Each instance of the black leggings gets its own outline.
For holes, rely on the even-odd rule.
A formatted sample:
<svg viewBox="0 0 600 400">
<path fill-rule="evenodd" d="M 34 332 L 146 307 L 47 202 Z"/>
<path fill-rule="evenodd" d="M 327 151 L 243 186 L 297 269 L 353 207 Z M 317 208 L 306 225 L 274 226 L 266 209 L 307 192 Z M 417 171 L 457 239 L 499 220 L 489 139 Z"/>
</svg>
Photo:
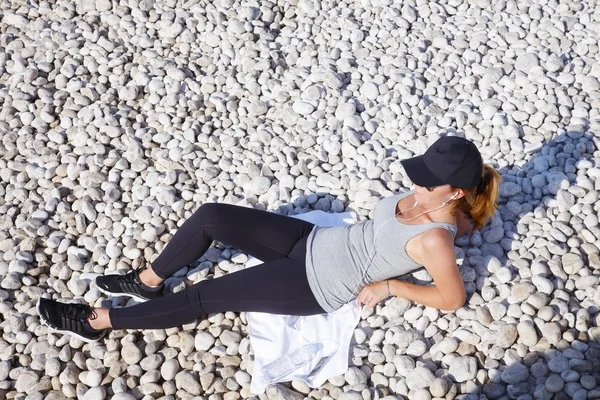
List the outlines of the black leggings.
<svg viewBox="0 0 600 400">
<path fill-rule="evenodd" d="M 251 311 L 302 316 L 325 313 L 314 297 L 307 280 L 305 262 L 307 237 L 313 228 L 313 224 L 293 218 L 269 212 L 243 207 L 224 204 L 207 203 L 203 205 L 182 225 L 157 259 L 151 264 L 153 270 L 159 277 L 166 279 L 180 269 L 199 259 L 215 240 L 235 247 L 263 261 L 263 264 L 213 279 L 204 280 L 179 292 L 167 295 L 161 298 L 130 307 L 110 309 L 109 314 L 113 329 L 161 329 L 183 325 L 210 313 Z"/>
</svg>

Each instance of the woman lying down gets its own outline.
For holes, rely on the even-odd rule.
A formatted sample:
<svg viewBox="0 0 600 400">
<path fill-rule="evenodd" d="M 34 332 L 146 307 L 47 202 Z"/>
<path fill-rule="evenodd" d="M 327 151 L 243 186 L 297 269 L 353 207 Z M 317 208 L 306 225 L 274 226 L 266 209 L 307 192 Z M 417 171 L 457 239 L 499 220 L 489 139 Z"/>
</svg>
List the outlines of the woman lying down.
<svg viewBox="0 0 600 400">
<path fill-rule="evenodd" d="M 99 340 L 111 329 L 162 329 L 180 326 L 212 313 L 231 311 L 259 312 L 303 316 L 333 312 L 352 300 L 371 307 L 391 296 L 397 296 L 439 309 L 452 310 L 462 307 L 466 298 L 465 288 L 455 258 L 454 239 L 482 227 L 496 210 L 500 176 L 492 167 L 483 164 L 480 152 L 471 141 L 457 137 L 443 137 L 434 143 L 423 155 L 402 161 L 405 171 L 416 187 L 413 191 L 384 198 L 376 206 L 374 219 L 348 226 L 320 227 L 298 219 L 245 207 L 222 204 L 203 204 L 178 230 L 164 250 L 152 264 L 124 275 L 109 275 L 98 277 L 95 282 L 101 292 L 110 296 L 126 296 L 144 302 L 131 307 L 107 309 L 40 298 L 37 308 L 42 322 L 56 331 L 74 336 L 87 342 Z M 223 242 L 263 261 L 261 265 L 200 282 L 179 292 L 163 295 L 163 281 L 180 269 L 199 259 L 214 241 Z M 422 286 L 391 279 L 424 266 L 436 285 Z"/>
</svg>

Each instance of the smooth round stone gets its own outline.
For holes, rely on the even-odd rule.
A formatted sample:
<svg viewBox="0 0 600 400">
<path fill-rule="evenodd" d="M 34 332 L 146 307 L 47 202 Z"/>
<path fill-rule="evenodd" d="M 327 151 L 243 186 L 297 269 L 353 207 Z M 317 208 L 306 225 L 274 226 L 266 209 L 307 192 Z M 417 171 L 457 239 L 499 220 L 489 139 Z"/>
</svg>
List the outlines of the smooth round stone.
<svg viewBox="0 0 600 400">
<path fill-rule="evenodd" d="M 422 341 L 418 340 L 410 344 L 406 350 L 406 354 L 410 356 L 417 357 L 421 356 L 422 355 L 427 351 L 427 347 L 425 343 Z"/>
<path fill-rule="evenodd" d="M 80 378 L 82 382 L 83 382 L 87 385 L 93 387 L 99 386 L 101 381 L 102 381 L 102 375 L 101 371 L 97 370 L 92 370 L 88 371 L 84 371 L 80 374 Z"/>
<path fill-rule="evenodd" d="M 352 367 L 344 374 L 346 382 L 348 382 L 349 385 L 354 386 L 362 384 L 365 384 L 367 381 L 367 377 L 365 373 L 361 370 L 355 367 Z"/>
<path fill-rule="evenodd" d="M 175 380 L 176 384 L 178 388 L 184 388 L 190 394 L 195 395 L 199 395 L 202 390 L 202 387 L 195 375 L 187 371 L 181 371 L 176 375 Z"/>
<path fill-rule="evenodd" d="M 242 385 L 250 383 L 251 379 L 251 375 L 244 371 L 237 371 L 234 376 L 235 379 L 238 384 Z"/>
<path fill-rule="evenodd" d="M 517 329 L 519 336 L 520 341 L 527 346 L 533 346 L 538 343 L 538 339 L 537 332 L 534 325 L 529 321 L 522 321 L 517 325 Z"/>
<path fill-rule="evenodd" d="M 394 356 L 393 362 L 399 375 L 406 377 L 409 372 L 415 369 L 415 362 L 413 358 L 406 356 Z"/>
<path fill-rule="evenodd" d="M 549 372 L 549 370 L 546 364 L 539 362 L 535 362 L 530 368 L 530 372 L 533 377 L 538 378 L 546 376 L 548 376 Z"/>
<path fill-rule="evenodd" d="M 410 309 L 404 314 L 404 318 L 408 321 L 415 321 L 422 316 L 423 312 L 424 311 L 420 308 L 416 307 Z"/>
<path fill-rule="evenodd" d="M 505 385 L 492 382 L 488 382 L 483 386 L 482 390 L 483 394 L 487 396 L 487 398 L 492 399 L 497 399 L 501 398 L 504 394 L 506 390 L 506 386 Z"/>
<path fill-rule="evenodd" d="M 548 367 L 552 372 L 559 373 L 559 374 L 569 369 L 569 359 L 561 355 L 558 355 L 550 360 L 548 363 Z"/>
<path fill-rule="evenodd" d="M 338 105 L 335 111 L 335 115 L 336 119 L 342 121 L 352 116 L 356 113 L 356 108 L 354 104 L 352 103 L 343 103 Z"/>
<path fill-rule="evenodd" d="M 112 3 L 108 0 L 95 0 L 95 7 L 97 11 L 101 12 L 106 11 L 110 11 L 108 10 L 112 9 Z"/>
<path fill-rule="evenodd" d="M 379 365 L 384 363 L 385 361 L 385 356 L 383 353 L 375 352 L 371 352 L 368 356 L 368 361 L 373 364 L 375 365 Z"/>
<path fill-rule="evenodd" d="M 549 323 L 544 324 L 541 330 L 543 336 L 547 339 L 550 344 L 554 345 L 558 343 L 562 337 L 562 333 L 558 324 L 551 322 L 547 322 Z"/>
<path fill-rule="evenodd" d="M 300 393 L 301 393 L 306 395 L 310 393 L 312 389 L 309 386 L 306 382 L 299 380 L 294 380 L 293 382 L 292 380 L 292 385 L 293 389 Z"/>
<path fill-rule="evenodd" d="M 564 386 L 564 382 L 560 376 L 559 375 L 551 374 L 547 379 L 545 383 L 545 388 L 551 393 L 557 393 L 562 390 Z"/>
<path fill-rule="evenodd" d="M 593 376 L 589 375 L 582 375 L 580 379 L 580 383 L 583 388 L 590 390 L 594 389 L 597 385 L 596 380 Z"/>
<path fill-rule="evenodd" d="M 500 186 L 499 191 L 500 195 L 504 197 L 510 197 L 514 196 L 522 191 L 522 190 L 521 186 L 513 182 L 503 182 Z"/>
<path fill-rule="evenodd" d="M 540 309 L 548 304 L 550 300 L 549 296 L 543 293 L 532 293 L 529 297 L 528 295 L 527 301 L 530 305 L 539 310 Z"/>
<path fill-rule="evenodd" d="M 373 82 L 366 82 L 361 89 L 361 92 L 367 99 L 372 100 L 376 100 L 379 95 L 379 90 L 377 85 Z"/>
<path fill-rule="evenodd" d="M 164 362 L 161 367 L 160 372 L 163 379 L 167 381 L 172 380 L 174 379 L 176 375 L 179 371 L 180 366 L 178 360 L 176 359 L 169 359 Z"/>
<path fill-rule="evenodd" d="M 354 332 L 354 340 L 355 340 L 357 344 L 359 344 L 363 343 L 367 339 L 367 335 L 363 329 L 357 328 Z"/>
<path fill-rule="evenodd" d="M 581 390 L 577 390 L 573 395 L 572 399 L 575 400 L 587 400 L 588 398 L 588 391 L 584 389 L 579 389 Z M 600 396 L 600 392 L 596 392 L 596 397 Z"/>
<path fill-rule="evenodd" d="M 27 332 L 25 331 L 23 332 L 19 332 L 17 333 L 15 338 L 18 343 L 24 344 L 28 344 L 31 340 L 32 336 L 31 332 Z"/>
<path fill-rule="evenodd" d="M 551 53 L 548 57 L 545 62 L 545 68 L 551 72 L 557 72 L 561 70 L 564 66 L 564 63 L 561 58 L 557 54 L 553 53 Z"/>
<path fill-rule="evenodd" d="M 465 382 L 471 380 L 475 378 L 477 373 L 477 361 L 474 357 L 464 356 L 455 358 L 450 364 L 449 372 L 450 374 L 456 382 Z"/>
<path fill-rule="evenodd" d="M 252 191 L 255 195 L 261 195 L 267 193 L 267 192 L 271 186 L 271 182 L 270 179 L 264 176 L 258 176 L 254 178 L 253 178 L 250 184 Z"/>
<path fill-rule="evenodd" d="M 568 253 L 563 255 L 561 259 L 564 272 L 569 275 L 575 274 L 579 272 L 584 265 L 583 259 L 579 255 L 572 253 Z"/>
<path fill-rule="evenodd" d="M 430 392 L 434 397 L 438 397 L 439 398 L 445 396 L 448 391 L 450 388 L 450 383 L 447 379 L 439 378 L 435 378 L 431 383 L 429 388 Z"/>
<path fill-rule="evenodd" d="M 394 364 L 392 363 L 388 363 L 384 365 L 383 373 L 385 377 L 394 377 L 396 374 L 396 369 Z"/>
<path fill-rule="evenodd" d="M 197 351 L 206 351 L 210 349 L 214 344 L 216 340 L 214 336 L 208 332 L 199 332 L 195 337 L 194 345 Z"/>
<path fill-rule="evenodd" d="M 61 366 L 60 362 L 61 361 L 56 358 L 48 358 L 45 363 L 45 372 L 48 376 L 53 377 L 57 376 L 60 374 L 61 370 Z M 0 364 L 0 379 L 2 376 L 1 369 L 2 369 Z"/>
<path fill-rule="evenodd" d="M 551 294 L 554 290 L 554 286 L 552 282 L 548 279 L 538 275 L 536 275 L 532 277 L 532 283 L 536 286 L 537 290 L 541 293 L 547 294 Z"/>
<path fill-rule="evenodd" d="M 538 317 L 545 321 L 549 321 L 553 319 L 556 314 L 556 311 L 550 306 L 546 306 L 541 308 L 538 312 Z"/>
<path fill-rule="evenodd" d="M 330 88 L 334 89 L 338 89 L 342 87 L 343 85 L 343 80 L 336 73 L 329 71 L 325 73 L 323 82 Z"/>
<path fill-rule="evenodd" d="M 570 85 L 574 83 L 575 81 L 575 77 L 573 74 L 567 73 L 562 73 L 557 76 L 557 82 L 558 82 L 563 85 Z"/>
<path fill-rule="evenodd" d="M 518 363 L 511 365 L 504 370 L 501 375 L 501 379 L 508 384 L 516 384 L 521 382 L 525 382 L 529 376 L 529 371 L 525 365 Z"/>
<path fill-rule="evenodd" d="M 511 297 L 516 301 L 520 303 L 526 300 L 529 300 L 530 296 L 534 293 L 536 289 L 534 285 L 526 283 L 518 283 L 513 285 L 511 289 Z"/>
<path fill-rule="evenodd" d="M 435 378 L 434 374 L 427 368 L 423 367 L 418 367 L 408 373 L 406 377 L 406 384 L 410 390 L 417 390 L 422 389 L 428 387 Z"/>
<path fill-rule="evenodd" d="M 579 380 L 581 375 L 577 372 L 572 370 L 564 370 L 560 375 L 562 379 L 566 382 L 575 382 Z"/>
<path fill-rule="evenodd" d="M 32 371 L 24 371 L 16 377 L 15 388 L 18 392 L 27 392 L 27 393 L 31 392 L 31 388 L 36 385 L 39 381 L 39 377 Z"/>
<path fill-rule="evenodd" d="M 427 389 L 420 389 L 416 391 L 415 390 L 413 397 L 416 400 L 431 400 L 432 398 L 431 394 L 430 393 Z"/>
<path fill-rule="evenodd" d="M 129 365 L 134 365 L 140 362 L 143 356 L 142 351 L 135 345 L 131 343 L 126 343 L 123 347 L 121 351 L 121 356 L 124 362 Z"/>
<path fill-rule="evenodd" d="M 513 325 L 504 325 L 494 333 L 494 341 L 497 346 L 501 348 L 509 348 L 517 340 L 518 334 L 517 328 Z"/>
<path fill-rule="evenodd" d="M 106 247 L 106 254 L 112 259 L 117 259 L 121 254 L 121 248 L 115 243 L 109 243 Z"/>
<path fill-rule="evenodd" d="M 587 91 L 591 92 L 593 91 L 597 91 L 600 87 L 600 83 L 598 79 L 596 77 L 588 75 L 585 75 L 582 80 L 582 88 Z"/>
<path fill-rule="evenodd" d="M 82 400 L 104 400 L 106 397 L 106 389 L 102 386 L 96 386 L 98 387 L 93 387 L 91 388 L 83 395 Z"/>
<path fill-rule="evenodd" d="M 345 385 L 346 383 L 345 376 L 343 375 L 340 375 L 336 376 L 328 378 L 328 382 L 337 387 L 341 387 Z"/>
<path fill-rule="evenodd" d="M 293 111 L 301 115 L 308 115 L 312 113 L 315 109 L 315 107 L 311 104 L 307 102 L 298 100 L 299 101 L 295 101 L 292 107 Z"/>
<path fill-rule="evenodd" d="M 504 237 L 505 235 L 504 229 L 501 227 L 495 227 L 484 232 L 483 234 L 483 238 L 485 242 L 491 244 L 500 242 Z"/>
<path fill-rule="evenodd" d="M 438 347 L 439 351 L 443 352 L 444 354 L 448 354 L 453 352 L 456 351 L 459 346 L 459 342 L 454 338 L 450 337 L 451 338 L 445 338 L 439 343 Z"/>
</svg>

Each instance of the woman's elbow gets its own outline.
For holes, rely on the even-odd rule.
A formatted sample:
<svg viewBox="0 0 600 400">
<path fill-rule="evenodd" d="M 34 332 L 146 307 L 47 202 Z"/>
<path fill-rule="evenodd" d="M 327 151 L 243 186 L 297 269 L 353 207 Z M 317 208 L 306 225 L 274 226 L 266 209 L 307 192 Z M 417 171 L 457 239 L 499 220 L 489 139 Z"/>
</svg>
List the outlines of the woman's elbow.
<svg viewBox="0 0 600 400">
<path fill-rule="evenodd" d="M 461 308 L 465 305 L 466 299 L 466 294 L 462 294 L 464 295 L 459 296 L 451 301 L 448 301 L 444 310 L 453 311 L 455 311 Z"/>
<path fill-rule="evenodd" d="M 456 303 L 457 304 L 453 304 L 443 307 L 443 310 L 448 311 L 456 311 L 462 308 L 464 304 L 465 303 L 460 304 Z"/>
</svg>

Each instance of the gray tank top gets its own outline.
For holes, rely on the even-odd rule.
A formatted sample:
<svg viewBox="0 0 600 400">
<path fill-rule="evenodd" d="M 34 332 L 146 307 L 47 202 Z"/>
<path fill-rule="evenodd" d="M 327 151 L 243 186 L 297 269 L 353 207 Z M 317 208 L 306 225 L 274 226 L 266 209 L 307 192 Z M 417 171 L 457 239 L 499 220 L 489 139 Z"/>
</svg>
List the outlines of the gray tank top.
<svg viewBox="0 0 600 400">
<path fill-rule="evenodd" d="M 348 226 L 330 227 L 314 227 L 307 239 L 306 269 L 309 284 L 314 295 L 325 311 L 333 312 L 355 297 L 364 285 L 403 275 L 422 267 L 408 256 L 405 248 L 410 239 L 432 228 L 444 228 L 456 236 L 456 226 L 448 223 L 430 223 L 415 225 L 404 224 L 394 217 L 398 201 L 414 192 L 411 191 L 382 199 L 376 206 L 373 220 Z M 377 236 L 374 250 L 373 246 L 375 232 Z M 369 258 L 374 259 L 369 267 Z"/>
</svg>

